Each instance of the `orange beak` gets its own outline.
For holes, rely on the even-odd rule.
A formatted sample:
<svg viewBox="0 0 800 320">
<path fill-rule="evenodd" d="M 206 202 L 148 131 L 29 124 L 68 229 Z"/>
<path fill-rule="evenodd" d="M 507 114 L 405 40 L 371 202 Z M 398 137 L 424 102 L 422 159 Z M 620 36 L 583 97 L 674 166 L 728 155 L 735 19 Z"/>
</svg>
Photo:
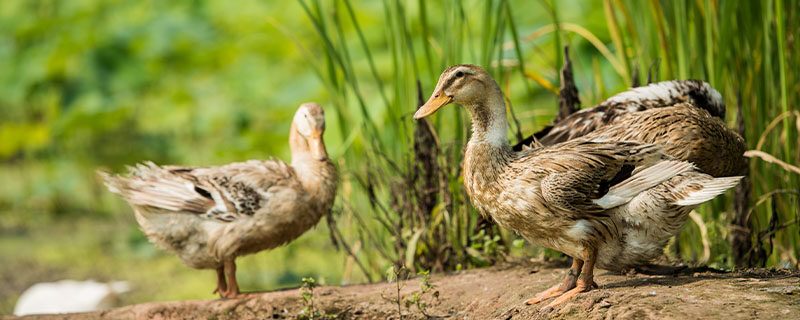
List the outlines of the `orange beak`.
<svg viewBox="0 0 800 320">
<path fill-rule="evenodd" d="M 414 120 L 418 120 L 428 116 L 436 112 L 437 110 L 446 105 L 452 103 L 453 99 L 445 94 L 442 90 L 438 90 L 434 92 L 434 93 L 423 106 L 418 109 L 414 116 Z"/>
</svg>

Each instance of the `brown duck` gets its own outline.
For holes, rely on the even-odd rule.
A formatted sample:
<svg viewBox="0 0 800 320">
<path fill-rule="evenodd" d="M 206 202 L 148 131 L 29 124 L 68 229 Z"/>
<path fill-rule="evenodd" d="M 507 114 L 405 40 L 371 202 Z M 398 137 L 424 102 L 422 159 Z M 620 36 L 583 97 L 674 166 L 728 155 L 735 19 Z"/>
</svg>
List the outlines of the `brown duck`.
<svg viewBox="0 0 800 320">
<path fill-rule="evenodd" d="M 201 269 L 216 269 L 218 278 L 216 292 L 227 299 L 240 296 L 236 275 L 235 258 L 280 246 L 293 240 L 317 224 L 321 217 L 329 212 L 334 201 L 337 184 L 337 171 L 328 158 L 322 136 L 325 126 L 323 109 L 318 104 L 308 103 L 300 106 L 295 115 L 290 131 L 291 165 L 278 160 L 257 161 L 253 160 L 216 167 L 157 166 L 150 162 L 131 168 L 131 175 L 123 177 L 100 172 L 109 190 L 121 196 L 132 206 L 141 229 L 158 247 L 173 252 L 189 267 Z"/>
<path fill-rule="evenodd" d="M 472 135 L 466 147 L 464 166 L 464 184 L 474 206 L 484 215 L 490 216 L 501 226 L 517 233 L 533 244 L 561 251 L 573 258 L 573 264 L 563 283 L 541 293 L 527 303 L 535 303 L 551 297 L 560 296 L 543 309 L 551 308 L 594 286 L 593 271 L 595 266 L 611 270 L 620 270 L 646 263 L 660 254 L 667 240 L 678 231 L 693 208 L 736 185 L 741 177 L 715 178 L 699 171 L 689 162 L 672 159 L 657 145 L 631 141 L 580 138 L 550 146 L 514 152 L 507 139 L 507 121 L 505 104 L 499 86 L 483 68 L 471 65 L 457 65 L 444 70 L 431 97 L 415 114 L 416 120 L 428 116 L 449 103 L 463 104 L 472 118 Z"/>
</svg>

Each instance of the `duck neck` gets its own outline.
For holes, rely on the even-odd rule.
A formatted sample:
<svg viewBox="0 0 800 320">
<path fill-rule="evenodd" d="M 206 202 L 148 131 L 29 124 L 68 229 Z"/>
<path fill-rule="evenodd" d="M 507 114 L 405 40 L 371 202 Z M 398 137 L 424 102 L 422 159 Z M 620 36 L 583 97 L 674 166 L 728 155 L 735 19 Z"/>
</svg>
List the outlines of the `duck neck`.
<svg viewBox="0 0 800 320">
<path fill-rule="evenodd" d="M 320 160 L 314 158 L 311 154 L 307 139 L 295 130 L 293 124 L 290 136 L 290 146 L 292 153 L 292 159 L 291 164 L 302 186 L 311 196 L 314 203 L 329 204 L 335 195 L 337 174 L 334 166 L 330 159 Z"/>
<path fill-rule="evenodd" d="M 481 100 L 465 105 L 471 117 L 472 125 L 472 135 L 469 142 L 469 147 L 479 147 L 482 149 L 493 150 L 492 154 L 500 156 L 512 153 L 507 136 L 507 130 L 508 126 L 505 103 L 499 87 L 494 83 L 493 93 L 487 95 Z"/>
<path fill-rule="evenodd" d="M 508 125 L 506 114 L 505 103 L 499 88 L 495 85 L 495 92 L 488 95 L 482 100 L 469 104 L 464 104 L 471 116 L 472 124 L 472 135 L 467 147 L 465 161 L 465 183 L 469 192 L 475 194 L 486 188 L 490 187 L 499 177 L 513 157 L 513 153 L 506 134 Z"/>
</svg>

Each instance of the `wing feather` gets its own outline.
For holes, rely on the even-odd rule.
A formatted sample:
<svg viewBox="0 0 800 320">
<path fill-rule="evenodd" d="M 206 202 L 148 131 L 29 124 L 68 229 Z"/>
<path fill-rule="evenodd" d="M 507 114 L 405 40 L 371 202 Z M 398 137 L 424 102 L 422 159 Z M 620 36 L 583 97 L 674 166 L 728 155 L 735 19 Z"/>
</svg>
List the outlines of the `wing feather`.
<svg viewBox="0 0 800 320">
<path fill-rule="evenodd" d="M 606 210 L 612 204 L 617 205 L 629 201 L 631 197 L 659 183 L 665 179 L 692 168 L 691 163 L 667 160 L 660 147 L 655 145 L 624 141 L 590 141 L 583 139 L 577 139 L 545 148 L 532 154 L 538 168 L 546 172 L 540 182 L 543 198 L 548 205 L 577 215 L 604 216 L 608 214 Z"/>
<path fill-rule="evenodd" d="M 628 202 L 634 197 L 640 193 L 645 191 L 678 174 L 694 169 L 694 166 L 689 162 L 673 160 L 666 160 L 640 170 L 629 178 L 610 188 L 606 194 L 602 197 L 592 201 L 597 205 L 605 209 L 613 208 Z"/>
</svg>

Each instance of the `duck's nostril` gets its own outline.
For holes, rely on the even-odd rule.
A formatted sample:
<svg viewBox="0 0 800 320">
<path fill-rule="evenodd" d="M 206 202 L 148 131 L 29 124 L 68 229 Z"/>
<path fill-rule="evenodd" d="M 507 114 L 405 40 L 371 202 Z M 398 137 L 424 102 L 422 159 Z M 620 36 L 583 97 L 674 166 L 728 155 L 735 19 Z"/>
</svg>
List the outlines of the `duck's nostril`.
<svg viewBox="0 0 800 320">
<path fill-rule="evenodd" d="M 435 94 L 437 95 L 433 96 L 438 98 L 439 96 L 439 94 Z"/>
</svg>

